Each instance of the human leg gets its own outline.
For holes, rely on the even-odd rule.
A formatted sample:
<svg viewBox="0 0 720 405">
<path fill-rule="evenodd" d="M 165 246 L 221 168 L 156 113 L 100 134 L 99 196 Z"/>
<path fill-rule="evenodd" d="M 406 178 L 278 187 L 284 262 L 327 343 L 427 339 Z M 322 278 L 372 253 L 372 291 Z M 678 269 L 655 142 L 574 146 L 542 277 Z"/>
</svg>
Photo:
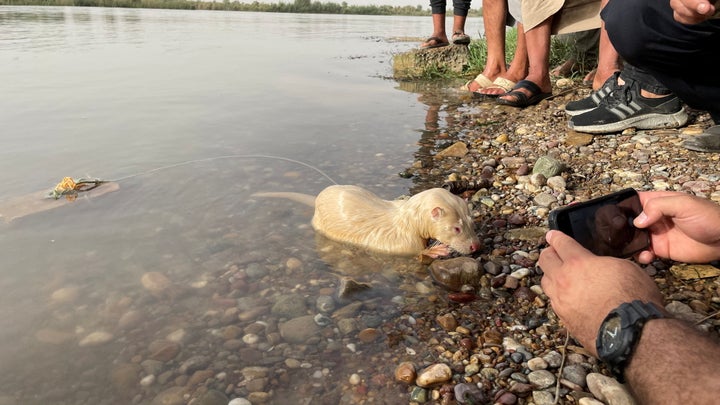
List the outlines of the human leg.
<svg viewBox="0 0 720 405">
<path fill-rule="evenodd" d="M 482 72 L 472 81 L 466 84 L 465 88 L 482 96 L 495 96 L 503 94 L 519 80 L 525 76 L 527 68 L 527 57 L 525 39 L 519 24 L 516 51 L 508 69 L 505 58 L 506 26 L 508 19 L 508 0 L 483 0 L 483 18 L 487 48 L 486 64 Z"/>
<path fill-rule="evenodd" d="M 605 22 L 603 20 L 601 24 L 598 51 L 598 61 L 595 75 L 592 82 L 592 86 L 593 90 L 597 91 L 602 88 L 609 78 L 622 69 L 622 61 L 617 51 L 610 40 L 605 26 Z M 605 8 L 609 0 L 601 0 L 601 10 Z"/>
<path fill-rule="evenodd" d="M 522 107 L 534 104 L 551 95 L 552 89 L 549 73 L 549 58 L 552 17 L 549 17 L 539 24 L 525 33 L 525 37 L 528 59 L 528 70 L 524 81 L 533 83 L 535 86 L 524 85 L 520 86 L 521 82 L 510 92 L 499 97 L 498 103 Z M 527 103 L 522 101 L 527 99 Z M 524 96 L 520 95 L 521 92 Z"/>
<path fill-rule="evenodd" d="M 572 53 L 570 57 L 560 65 L 551 70 L 551 76 L 568 77 L 576 73 L 586 71 L 592 65 L 594 66 L 597 62 L 597 57 L 600 32 L 599 28 L 589 30 L 581 31 L 565 34 L 561 34 L 555 37 L 557 41 L 563 41 L 567 46 L 572 47 Z"/>
<path fill-rule="evenodd" d="M 454 12 L 452 42 L 455 44 L 470 44 L 470 37 L 465 34 L 465 23 L 470 7 L 470 0 L 453 0 Z"/>
<path fill-rule="evenodd" d="M 600 134 L 618 132 L 631 127 L 642 129 L 675 128 L 683 125 L 687 122 L 688 117 L 679 98 L 651 75 L 639 68 L 626 64 L 624 69 L 618 76 L 617 72 L 610 80 L 615 79 L 616 83 L 612 84 L 611 89 L 604 97 L 600 98 L 598 106 L 588 111 L 572 116 L 569 122 L 569 127 L 577 131 Z M 602 88 L 597 94 L 601 94 L 606 89 Z"/>
<path fill-rule="evenodd" d="M 668 2 L 643 0 L 623 0 L 622 2 L 610 1 L 601 14 L 606 25 L 608 36 L 621 56 L 630 63 L 648 72 L 692 107 L 708 111 L 716 122 L 720 122 L 720 77 L 717 73 L 717 67 L 720 60 L 720 20 L 709 20 L 703 23 L 692 25 L 681 24 L 674 20 L 672 10 Z"/>
<path fill-rule="evenodd" d="M 432 48 L 449 45 L 449 42 L 446 33 L 445 21 L 446 17 L 446 0 L 431 0 L 430 3 L 432 15 L 433 29 L 433 33 L 420 46 L 420 48 Z"/>
</svg>

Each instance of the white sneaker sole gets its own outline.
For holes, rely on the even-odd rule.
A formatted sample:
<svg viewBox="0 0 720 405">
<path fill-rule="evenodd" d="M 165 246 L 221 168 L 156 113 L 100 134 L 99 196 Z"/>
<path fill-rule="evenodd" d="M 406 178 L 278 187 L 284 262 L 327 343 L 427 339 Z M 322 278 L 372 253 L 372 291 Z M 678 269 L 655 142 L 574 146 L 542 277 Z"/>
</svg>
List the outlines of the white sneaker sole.
<svg viewBox="0 0 720 405">
<path fill-rule="evenodd" d="M 635 117 L 631 117 L 624 120 L 606 124 L 595 125 L 577 126 L 569 120 L 568 126 L 575 131 L 596 134 L 619 132 L 631 127 L 639 129 L 651 129 L 676 128 L 685 124 L 688 120 L 688 116 L 684 109 L 672 114 L 657 114 L 653 113 Z"/>
<path fill-rule="evenodd" d="M 570 116 L 574 116 L 579 115 L 592 110 L 597 107 L 596 105 L 596 107 L 580 110 L 574 110 L 576 111 L 569 110 L 565 110 L 565 113 Z"/>
</svg>

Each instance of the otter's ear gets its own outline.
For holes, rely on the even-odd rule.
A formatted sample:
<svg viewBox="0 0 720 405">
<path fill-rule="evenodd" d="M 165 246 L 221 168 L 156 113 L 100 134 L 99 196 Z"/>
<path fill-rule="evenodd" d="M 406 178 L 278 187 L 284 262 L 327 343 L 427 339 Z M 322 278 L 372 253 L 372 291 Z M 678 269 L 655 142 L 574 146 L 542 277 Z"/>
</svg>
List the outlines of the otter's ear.
<svg viewBox="0 0 720 405">
<path fill-rule="evenodd" d="M 444 210 L 440 207 L 436 207 L 432 209 L 431 214 L 433 220 L 437 220 L 438 219 L 442 216 L 444 215 Z"/>
</svg>

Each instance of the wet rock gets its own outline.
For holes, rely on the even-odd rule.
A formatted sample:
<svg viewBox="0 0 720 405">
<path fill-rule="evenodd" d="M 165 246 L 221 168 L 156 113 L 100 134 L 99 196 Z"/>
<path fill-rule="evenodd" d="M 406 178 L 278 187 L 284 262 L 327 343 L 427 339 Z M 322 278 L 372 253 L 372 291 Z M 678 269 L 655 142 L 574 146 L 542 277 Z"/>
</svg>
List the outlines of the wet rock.
<svg viewBox="0 0 720 405">
<path fill-rule="evenodd" d="M 307 314 L 307 308 L 305 298 L 299 294 L 289 294 L 280 297 L 271 309 L 271 313 L 282 318 L 296 318 Z"/>
<path fill-rule="evenodd" d="M 337 324 L 339 330 L 342 335 L 348 335 L 352 333 L 358 329 L 357 320 L 350 318 L 345 318 L 338 321 Z"/>
<path fill-rule="evenodd" d="M 111 371 L 110 378 L 112 385 L 119 393 L 126 394 L 131 393 L 136 391 L 138 387 L 139 375 L 142 369 L 139 364 L 122 363 L 115 366 Z"/>
<path fill-rule="evenodd" d="M 198 370 L 206 368 L 210 364 L 211 360 L 210 358 L 204 355 L 194 355 L 182 362 L 178 370 L 181 374 L 190 374 Z"/>
<path fill-rule="evenodd" d="M 100 345 L 105 344 L 113 340 L 114 336 L 111 333 L 103 331 L 96 331 L 91 333 L 85 337 L 79 342 L 79 346 L 83 347 L 92 346 L 96 346 Z"/>
<path fill-rule="evenodd" d="M 187 393 L 186 388 L 182 387 L 171 387 L 161 392 L 154 397 L 150 405 L 184 405 L 186 401 L 183 396 Z"/>
<path fill-rule="evenodd" d="M 456 157 L 463 157 L 468 153 L 468 149 L 466 144 L 462 142 L 457 142 L 452 145 L 437 153 L 435 158 Z"/>
<path fill-rule="evenodd" d="M 332 313 L 335 309 L 335 302 L 333 297 L 328 295 L 322 295 L 317 297 L 316 302 L 316 309 L 323 313 Z"/>
<path fill-rule="evenodd" d="M 464 285 L 478 286 L 483 272 L 477 260 L 467 257 L 459 257 L 445 260 L 434 260 L 431 264 L 429 269 L 432 279 L 439 285 L 452 291 L 461 291 Z"/>
<path fill-rule="evenodd" d="M 358 333 L 358 339 L 364 343 L 370 343 L 376 340 L 380 335 L 379 331 L 377 329 L 373 328 L 367 328 L 365 329 L 364 329 Z"/>
<path fill-rule="evenodd" d="M 226 404 L 229 405 L 252 405 L 250 401 L 244 398 L 235 398 Z"/>
<path fill-rule="evenodd" d="M 55 304 L 59 304 L 70 303 L 75 302 L 78 298 L 80 294 L 80 289 L 75 286 L 67 286 L 54 291 L 50 297 L 51 301 Z"/>
<path fill-rule="evenodd" d="M 74 339 L 75 335 L 72 333 L 53 329 L 45 328 L 46 329 L 41 329 L 36 332 L 35 335 L 36 340 L 43 343 L 58 345 L 66 343 Z"/>
<path fill-rule="evenodd" d="M 452 378 L 452 371 L 448 365 L 443 363 L 438 363 L 429 366 L 418 373 L 416 384 L 421 387 L 428 387 L 448 381 Z"/>
<path fill-rule="evenodd" d="M 122 315 L 118 321 L 117 325 L 120 330 L 126 330 L 131 329 L 137 327 L 145 320 L 145 316 L 142 312 L 135 310 L 129 310 Z"/>
<path fill-rule="evenodd" d="M 454 396 L 458 403 L 463 404 L 479 404 L 486 403 L 488 400 L 483 391 L 479 389 L 477 385 L 465 383 L 461 383 L 454 386 Z"/>
<path fill-rule="evenodd" d="M 292 319 L 284 323 L 280 324 L 280 333 L 284 340 L 290 343 L 303 343 L 318 333 L 319 329 L 318 325 L 314 322 L 314 316 L 310 315 L 306 315 Z"/>
<path fill-rule="evenodd" d="M 168 277 L 161 273 L 157 272 L 146 272 L 141 277 L 141 283 L 144 288 L 152 294 L 156 296 L 161 297 L 167 295 L 173 287 L 173 283 Z"/>
<path fill-rule="evenodd" d="M 153 360 L 164 362 L 170 361 L 177 356 L 181 349 L 179 344 L 166 340 L 158 340 L 151 343 L 148 348 L 150 353 L 148 357 Z"/>
<path fill-rule="evenodd" d="M 396 381 L 408 384 L 414 383 L 416 378 L 416 371 L 414 363 L 410 362 L 401 362 L 396 368 L 394 374 Z"/>
<path fill-rule="evenodd" d="M 454 331 L 458 327 L 458 323 L 453 315 L 448 313 L 449 314 L 444 314 L 436 316 L 436 320 L 444 330 L 449 331 Z"/>
<path fill-rule="evenodd" d="M 427 402 L 428 398 L 427 394 L 427 390 L 424 389 L 420 387 L 414 387 L 411 392 L 410 395 L 410 401 L 412 402 L 419 403 L 423 403 Z"/>
<path fill-rule="evenodd" d="M 342 277 L 337 290 L 337 297 L 340 302 L 346 302 L 357 299 L 361 299 L 367 296 L 372 289 L 371 285 L 358 282 L 348 277 Z"/>
<path fill-rule="evenodd" d="M 194 405 L 229 405 L 227 396 L 223 393 L 213 389 L 207 391 L 198 398 Z"/>
</svg>

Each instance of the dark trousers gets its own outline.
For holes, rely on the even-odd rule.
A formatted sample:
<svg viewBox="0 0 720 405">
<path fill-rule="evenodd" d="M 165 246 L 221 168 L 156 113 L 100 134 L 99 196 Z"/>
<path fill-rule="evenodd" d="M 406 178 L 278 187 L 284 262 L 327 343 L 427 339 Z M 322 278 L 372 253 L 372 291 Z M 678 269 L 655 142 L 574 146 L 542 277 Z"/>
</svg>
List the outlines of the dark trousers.
<svg viewBox="0 0 720 405">
<path fill-rule="evenodd" d="M 454 15 L 461 16 L 467 16 L 471 5 L 471 0 L 453 0 Z M 446 0 L 430 0 L 431 10 L 432 14 L 446 14 L 446 7 L 447 3 Z"/>
<path fill-rule="evenodd" d="M 693 25 L 684 25 L 674 20 L 673 13 L 668 0 L 610 0 L 601 13 L 611 42 L 623 59 L 636 68 L 651 75 L 690 106 L 710 113 L 716 123 L 720 123 L 720 18 Z"/>
</svg>

